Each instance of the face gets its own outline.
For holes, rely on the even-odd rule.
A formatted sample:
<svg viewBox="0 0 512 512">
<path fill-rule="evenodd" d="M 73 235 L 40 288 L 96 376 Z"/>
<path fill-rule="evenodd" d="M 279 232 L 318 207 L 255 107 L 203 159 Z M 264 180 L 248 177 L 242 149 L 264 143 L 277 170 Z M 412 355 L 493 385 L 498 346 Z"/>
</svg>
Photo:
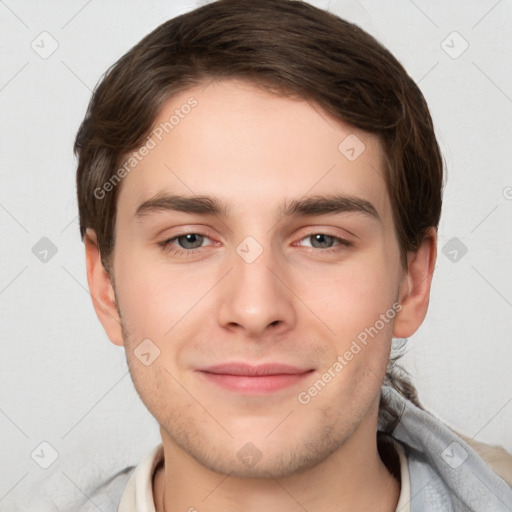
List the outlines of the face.
<svg viewBox="0 0 512 512">
<path fill-rule="evenodd" d="M 396 303 L 403 276 L 389 198 L 386 190 L 381 146 L 375 137 L 334 119 L 314 104 L 269 94 L 241 81 L 222 81 L 186 90 L 169 100 L 155 122 L 155 129 L 167 122 L 167 130 L 154 131 L 146 153 L 120 184 L 113 265 L 117 303 L 122 322 L 124 345 L 131 375 L 140 397 L 161 426 L 163 442 L 175 446 L 209 469 L 240 476 L 284 476 L 319 463 L 359 432 L 375 435 L 378 399 L 389 356 L 393 326 L 401 306 Z M 180 200 L 163 199 L 167 196 L 182 196 Z M 201 203 L 189 200 L 201 195 Z"/>
</svg>

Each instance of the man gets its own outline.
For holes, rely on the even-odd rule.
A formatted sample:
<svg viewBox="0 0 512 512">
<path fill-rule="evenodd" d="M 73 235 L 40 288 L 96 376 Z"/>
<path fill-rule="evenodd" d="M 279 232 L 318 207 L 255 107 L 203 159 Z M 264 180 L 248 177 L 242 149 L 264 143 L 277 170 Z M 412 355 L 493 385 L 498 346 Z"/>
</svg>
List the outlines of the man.
<svg viewBox="0 0 512 512">
<path fill-rule="evenodd" d="M 79 158 L 77 182 L 81 234 L 86 245 L 87 276 L 95 310 L 111 342 L 124 347 L 132 380 L 144 404 L 160 425 L 162 441 L 136 468 L 127 468 L 93 491 L 89 498 L 100 510 L 139 511 L 335 511 L 512 510 L 508 454 L 494 450 L 490 463 L 420 405 L 413 387 L 390 358 L 393 338 L 409 338 L 425 319 L 436 256 L 437 229 L 441 208 L 443 165 L 429 112 L 421 92 L 395 58 L 363 30 L 307 3 L 287 0 L 219 0 L 162 24 L 120 59 L 97 87 L 74 146 Z"/>
</svg>

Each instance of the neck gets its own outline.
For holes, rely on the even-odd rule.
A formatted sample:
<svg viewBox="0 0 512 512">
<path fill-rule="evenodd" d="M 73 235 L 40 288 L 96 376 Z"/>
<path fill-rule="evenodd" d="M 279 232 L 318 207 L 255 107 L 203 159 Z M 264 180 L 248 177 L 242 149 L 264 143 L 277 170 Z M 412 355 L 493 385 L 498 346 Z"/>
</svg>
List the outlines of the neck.
<svg viewBox="0 0 512 512">
<path fill-rule="evenodd" d="M 394 512 L 399 498 L 400 482 L 390 471 L 397 475 L 396 460 L 386 458 L 386 465 L 378 454 L 375 419 L 367 429 L 361 424 L 354 434 L 328 457 L 320 463 L 299 473 L 295 473 L 281 478 L 236 478 L 209 470 L 193 459 L 179 447 L 163 431 L 164 460 L 170 462 L 161 466 L 156 472 L 153 484 L 156 512 L 194 511 L 203 512 L 228 512 L 242 510 L 249 512 L 294 512 L 306 510 L 310 512 L 354 512 L 371 510 L 378 512 Z"/>
</svg>

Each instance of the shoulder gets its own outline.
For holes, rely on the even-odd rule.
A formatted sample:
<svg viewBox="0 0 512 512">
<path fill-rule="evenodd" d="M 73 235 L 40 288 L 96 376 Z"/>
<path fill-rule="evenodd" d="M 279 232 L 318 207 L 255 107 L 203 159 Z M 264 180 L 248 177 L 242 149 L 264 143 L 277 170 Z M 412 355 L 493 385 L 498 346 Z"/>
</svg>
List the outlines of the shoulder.
<svg viewBox="0 0 512 512">
<path fill-rule="evenodd" d="M 61 510 L 61 512 L 83 512 L 91 510 L 106 512 L 117 512 L 121 498 L 126 487 L 130 477 L 135 470 L 135 466 L 129 466 L 116 472 L 105 480 L 91 484 L 88 488 L 83 490 L 83 498 L 78 502 L 68 504 L 66 508 Z"/>
<path fill-rule="evenodd" d="M 480 442 L 463 435 L 459 432 L 455 433 L 478 453 L 478 454 L 496 474 L 502 478 L 508 485 L 512 486 L 512 454 L 508 453 L 505 449 L 499 446 L 495 446 Z"/>
<path fill-rule="evenodd" d="M 387 406 L 379 417 L 379 428 L 393 436 L 405 448 L 410 478 L 412 495 L 417 496 L 418 510 L 423 510 L 421 506 L 435 502 L 443 511 L 447 504 L 457 504 L 456 510 L 476 510 L 481 511 L 502 510 L 501 506 L 504 502 L 512 511 L 512 456 L 500 447 L 474 441 L 460 434 L 430 411 L 424 409 L 403 396 L 393 388 L 385 387 L 383 391 Z"/>
</svg>

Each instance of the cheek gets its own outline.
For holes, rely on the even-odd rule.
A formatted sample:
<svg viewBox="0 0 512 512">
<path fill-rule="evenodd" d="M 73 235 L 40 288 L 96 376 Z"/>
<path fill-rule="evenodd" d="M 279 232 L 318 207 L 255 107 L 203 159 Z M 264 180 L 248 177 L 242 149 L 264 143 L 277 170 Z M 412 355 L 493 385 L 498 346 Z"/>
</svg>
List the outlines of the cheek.
<svg viewBox="0 0 512 512">
<path fill-rule="evenodd" d="M 127 350 L 127 358 L 130 374 L 135 388 L 139 396 L 150 412 L 154 415 L 158 415 L 160 411 L 166 410 L 169 406 L 170 398 L 176 394 L 177 390 L 174 389 L 172 376 L 168 374 L 164 371 L 165 364 L 161 355 L 148 366 L 144 365 L 134 354 L 132 350 Z"/>
<path fill-rule="evenodd" d="M 337 360 L 343 367 L 332 389 L 343 395 L 346 391 L 358 388 L 365 389 L 369 396 L 378 388 L 385 373 L 390 351 L 394 320 L 397 308 L 395 291 L 396 285 L 395 269 L 384 258 L 375 256 L 362 258 L 349 265 L 340 266 L 338 273 L 331 271 L 318 281 L 314 294 L 310 296 L 311 304 L 316 304 L 318 315 L 329 327 L 331 331 L 330 353 L 329 358 L 331 366 Z"/>
<path fill-rule="evenodd" d="M 119 264 L 116 280 L 119 284 L 118 288 L 119 300 L 122 311 L 130 326 L 132 335 L 137 338 L 164 339 L 170 334 L 170 330 L 186 315 L 191 306 L 197 301 L 196 297 L 203 287 L 196 288 L 195 284 L 184 278 L 183 272 L 173 271 L 164 265 L 148 262 L 147 258 L 139 257 L 135 254 L 131 254 L 129 258 Z"/>
<path fill-rule="evenodd" d="M 367 258 L 345 265 L 327 268 L 323 271 L 316 268 L 310 279 L 302 280 L 302 297 L 307 297 L 306 302 L 311 305 L 311 309 L 321 318 L 336 335 L 344 338 L 357 335 L 358 331 L 370 326 L 393 305 L 396 298 L 396 277 L 394 269 L 387 266 L 385 261 Z"/>
</svg>

